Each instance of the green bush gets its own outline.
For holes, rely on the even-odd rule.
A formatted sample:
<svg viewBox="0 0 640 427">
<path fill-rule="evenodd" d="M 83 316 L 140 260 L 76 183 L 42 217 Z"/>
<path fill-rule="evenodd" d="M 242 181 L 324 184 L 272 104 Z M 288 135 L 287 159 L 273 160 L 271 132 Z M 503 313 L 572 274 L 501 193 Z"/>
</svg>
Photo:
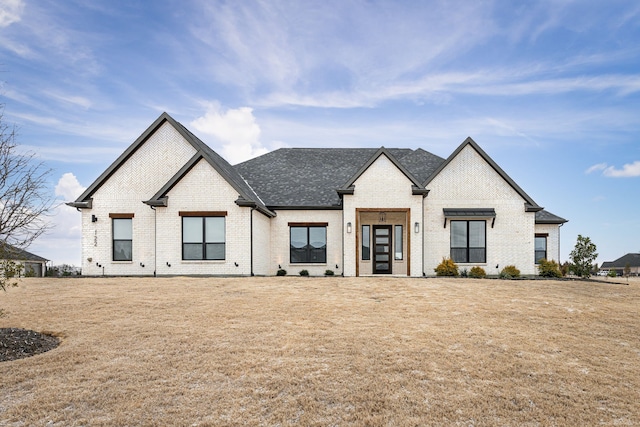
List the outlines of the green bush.
<svg viewBox="0 0 640 427">
<path fill-rule="evenodd" d="M 299 272 L 299 274 L 300 276 L 307 277 L 309 276 L 309 274 L 308 270 L 304 269 Z"/>
<path fill-rule="evenodd" d="M 457 277 L 459 274 L 457 265 L 454 261 L 449 258 L 443 258 L 442 262 L 434 269 L 436 276 L 442 276 Z"/>
<path fill-rule="evenodd" d="M 513 265 L 508 265 L 502 269 L 499 275 L 500 279 L 511 279 L 520 277 L 520 270 L 519 270 Z"/>
<path fill-rule="evenodd" d="M 562 277 L 562 273 L 561 273 L 559 264 L 553 260 L 549 261 L 545 259 L 540 259 L 538 267 L 539 275 L 542 277 L 552 277 L 557 278 Z"/>
<path fill-rule="evenodd" d="M 484 269 L 483 268 L 478 266 L 473 266 L 475 267 L 472 267 L 469 273 L 469 277 L 474 278 L 484 278 L 486 277 L 486 273 Z"/>
<path fill-rule="evenodd" d="M 326 275 L 324 276 L 334 276 L 334 274 L 335 274 L 333 270 L 329 269 L 327 269 L 324 274 Z"/>
<path fill-rule="evenodd" d="M 286 276 L 287 272 L 287 271 L 283 269 L 279 269 L 277 272 L 277 276 Z"/>
<path fill-rule="evenodd" d="M 608 277 L 617 277 L 617 271 L 613 269 L 610 269 L 608 273 Z"/>
</svg>

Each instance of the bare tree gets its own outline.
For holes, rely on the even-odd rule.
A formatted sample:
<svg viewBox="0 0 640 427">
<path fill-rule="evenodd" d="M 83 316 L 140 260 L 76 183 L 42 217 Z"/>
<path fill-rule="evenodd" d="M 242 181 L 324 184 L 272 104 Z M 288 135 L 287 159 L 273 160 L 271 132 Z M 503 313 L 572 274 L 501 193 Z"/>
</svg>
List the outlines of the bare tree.
<svg viewBox="0 0 640 427">
<path fill-rule="evenodd" d="M 16 131 L 15 126 L 7 124 L 4 118 L 4 109 L 0 104 L 0 256 L 2 272 L 0 276 L 0 289 L 4 289 L 9 285 L 16 271 L 12 256 L 17 250 L 26 248 L 37 238 L 50 228 L 50 224 L 46 220 L 46 216 L 54 206 L 55 200 L 52 196 L 48 183 L 51 170 L 35 159 L 35 153 L 31 152 L 20 151 L 16 141 Z"/>
</svg>

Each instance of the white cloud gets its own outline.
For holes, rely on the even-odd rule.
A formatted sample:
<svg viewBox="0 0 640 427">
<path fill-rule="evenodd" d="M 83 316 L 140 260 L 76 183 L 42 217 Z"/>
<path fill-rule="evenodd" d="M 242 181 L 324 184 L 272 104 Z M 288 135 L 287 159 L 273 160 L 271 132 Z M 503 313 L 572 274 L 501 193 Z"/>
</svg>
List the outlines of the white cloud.
<svg viewBox="0 0 640 427">
<path fill-rule="evenodd" d="M 21 20 L 21 16 L 24 9 L 24 2 L 21 0 L 3 0 L 0 4 L 0 28 L 9 26 L 10 25 Z"/>
<path fill-rule="evenodd" d="M 68 201 L 74 200 L 81 195 L 86 188 L 81 185 L 74 174 L 69 172 L 62 175 L 57 184 L 55 188 L 55 196 L 62 196 L 63 200 Z"/>
<path fill-rule="evenodd" d="M 613 166 L 608 167 L 603 171 L 603 175 L 609 177 L 640 177 L 640 161 L 636 161 L 629 164 L 625 164 L 622 169 L 618 169 Z"/>
<path fill-rule="evenodd" d="M 592 166 L 585 171 L 586 175 L 597 171 L 602 171 L 602 175 L 608 177 L 618 178 L 631 177 L 640 177 L 640 161 L 635 161 L 635 162 L 623 165 L 622 169 L 618 169 L 614 166 L 610 166 L 606 163 L 600 163 Z"/>
<path fill-rule="evenodd" d="M 214 136 L 222 145 L 221 155 L 231 163 L 235 164 L 269 152 L 260 141 L 261 130 L 254 117 L 252 108 L 242 107 L 235 109 L 222 110 L 218 104 L 210 104 L 204 116 L 197 118 L 189 124 L 200 132 Z"/>
<path fill-rule="evenodd" d="M 600 163 L 592 166 L 585 171 L 585 174 L 590 174 L 597 171 L 601 171 L 607 168 L 607 163 Z"/>
</svg>

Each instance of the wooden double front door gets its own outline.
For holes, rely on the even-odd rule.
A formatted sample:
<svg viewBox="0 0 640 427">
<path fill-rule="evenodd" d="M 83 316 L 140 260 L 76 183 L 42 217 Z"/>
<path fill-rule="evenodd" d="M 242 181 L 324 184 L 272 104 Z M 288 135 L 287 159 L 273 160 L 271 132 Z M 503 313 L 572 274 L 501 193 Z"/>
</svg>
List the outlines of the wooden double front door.
<svg viewBox="0 0 640 427">
<path fill-rule="evenodd" d="M 373 274 L 391 274 L 393 261 L 392 254 L 393 254 L 392 245 L 392 225 L 373 225 L 373 240 L 374 244 L 373 259 Z"/>
</svg>

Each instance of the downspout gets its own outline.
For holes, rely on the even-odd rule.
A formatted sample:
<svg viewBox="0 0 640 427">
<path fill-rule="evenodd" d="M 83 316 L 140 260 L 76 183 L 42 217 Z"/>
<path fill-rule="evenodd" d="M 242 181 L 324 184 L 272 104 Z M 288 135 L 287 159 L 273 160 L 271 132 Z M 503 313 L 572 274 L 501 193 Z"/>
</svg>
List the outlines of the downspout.
<svg viewBox="0 0 640 427">
<path fill-rule="evenodd" d="M 560 233 L 560 229 L 564 224 L 565 223 L 560 223 L 558 229 L 558 264 L 561 265 L 561 259 L 560 261 L 561 253 L 561 242 Z"/>
<path fill-rule="evenodd" d="M 421 240 L 422 250 L 422 258 L 421 262 L 423 273 L 423 277 L 427 276 L 426 275 L 425 268 L 425 258 L 426 254 L 425 247 L 425 205 L 426 195 L 422 200 L 422 210 L 421 214 L 422 216 L 422 223 L 421 232 L 422 236 Z"/>
<path fill-rule="evenodd" d="M 157 224 L 157 212 L 155 207 L 150 205 L 151 208 L 154 212 L 154 271 L 153 273 L 154 277 L 157 277 Z"/>
<path fill-rule="evenodd" d="M 252 207 L 250 213 L 250 274 L 253 278 L 254 274 L 254 253 L 253 248 L 254 250 L 253 237 L 253 213 L 256 208 L 257 207 Z"/>
</svg>

